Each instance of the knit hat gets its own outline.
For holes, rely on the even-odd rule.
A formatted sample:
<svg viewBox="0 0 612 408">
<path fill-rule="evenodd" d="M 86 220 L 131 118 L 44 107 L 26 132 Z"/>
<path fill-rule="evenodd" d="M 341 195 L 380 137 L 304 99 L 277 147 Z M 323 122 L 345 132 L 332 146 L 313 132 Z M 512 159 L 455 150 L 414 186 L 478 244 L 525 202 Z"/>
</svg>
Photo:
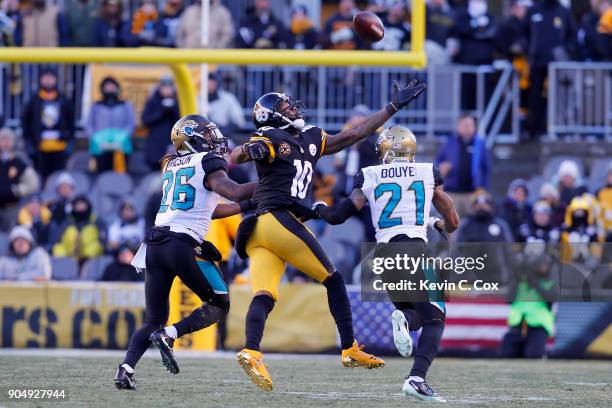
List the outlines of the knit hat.
<svg viewBox="0 0 612 408">
<path fill-rule="evenodd" d="M 57 178 L 54 185 L 56 189 L 60 187 L 59 186 L 63 184 L 67 184 L 73 187 L 75 187 L 76 182 L 74 178 L 68 173 L 66 172 L 62 172 Z"/>
<path fill-rule="evenodd" d="M 580 178 L 580 171 L 577 165 L 574 161 L 570 160 L 566 160 L 561 163 L 557 172 L 557 177 L 561 178 L 565 176 L 570 176 L 575 179 Z"/>
<path fill-rule="evenodd" d="M 23 239 L 27 241 L 31 244 L 34 243 L 34 239 L 29 229 L 23 226 L 15 226 L 11 231 L 9 237 L 9 241 L 12 242 L 19 238 Z"/>
</svg>

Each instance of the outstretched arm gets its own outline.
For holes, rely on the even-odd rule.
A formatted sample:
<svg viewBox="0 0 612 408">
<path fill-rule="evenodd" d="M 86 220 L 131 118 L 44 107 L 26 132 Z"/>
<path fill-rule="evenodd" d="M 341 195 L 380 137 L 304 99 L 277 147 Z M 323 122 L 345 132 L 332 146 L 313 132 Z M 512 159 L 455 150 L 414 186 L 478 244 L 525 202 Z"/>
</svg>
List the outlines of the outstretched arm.
<svg viewBox="0 0 612 408">
<path fill-rule="evenodd" d="M 205 186 L 222 196 L 232 201 L 237 202 L 251 198 L 257 183 L 253 182 L 244 184 L 239 184 L 229 178 L 225 170 L 218 170 L 208 174 L 205 180 Z"/>
<path fill-rule="evenodd" d="M 240 202 L 241 203 L 221 203 L 217 205 L 213 213 L 211 218 L 214 219 L 224 218 L 248 211 L 254 208 L 252 200 L 248 199 Z"/>
<path fill-rule="evenodd" d="M 438 185 L 434 190 L 432 202 L 439 213 L 443 216 L 443 220 L 440 220 L 435 223 L 435 228 L 441 231 L 445 231 L 451 233 L 457 229 L 459 222 L 459 217 L 452 200 L 444 191 L 442 185 Z"/>
<path fill-rule="evenodd" d="M 349 197 L 330 207 L 326 206 L 323 202 L 314 203 L 313 208 L 317 215 L 332 225 L 341 224 L 353 215 L 354 215 L 364 207 L 367 201 L 366 197 L 360 188 L 355 188 Z"/>
<path fill-rule="evenodd" d="M 380 127 L 396 113 L 420 95 L 426 89 L 426 84 L 416 79 L 408 84 L 405 88 L 401 89 L 395 81 L 392 89 L 392 101 L 384 108 L 366 117 L 360 125 L 345 130 L 332 137 L 328 137 L 323 155 L 333 154 L 367 137 Z"/>
</svg>

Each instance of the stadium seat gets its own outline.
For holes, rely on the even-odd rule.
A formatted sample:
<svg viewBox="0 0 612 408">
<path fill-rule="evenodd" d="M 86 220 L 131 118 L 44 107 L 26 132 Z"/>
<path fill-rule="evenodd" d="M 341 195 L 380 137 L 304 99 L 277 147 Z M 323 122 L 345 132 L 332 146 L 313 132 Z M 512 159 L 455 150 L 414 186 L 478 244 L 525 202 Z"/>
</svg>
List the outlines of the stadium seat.
<svg viewBox="0 0 612 408">
<path fill-rule="evenodd" d="M 328 226 L 325 232 L 324 237 L 334 241 L 346 242 L 357 247 L 363 241 L 364 231 L 364 226 L 357 218 L 351 217 L 342 224 Z"/>
<path fill-rule="evenodd" d="M 570 160 L 576 163 L 583 179 L 586 175 L 585 171 L 585 167 L 583 161 L 573 156 L 557 156 L 549 159 L 546 163 L 544 167 L 543 176 L 545 180 L 553 180 L 555 177 L 561 163 L 566 160 Z"/>
<path fill-rule="evenodd" d="M 133 184 L 131 177 L 128 174 L 109 171 L 100 174 L 96 180 L 95 187 L 99 192 L 117 197 L 126 195 L 132 192 Z"/>
<path fill-rule="evenodd" d="M 89 191 L 90 187 L 90 180 L 88 176 L 83 172 L 74 170 L 69 172 L 75 181 L 75 190 L 76 194 L 85 194 Z M 55 188 L 55 181 L 63 171 L 58 171 L 53 173 L 48 177 L 44 187 L 43 196 L 43 200 L 50 200 L 54 199 L 56 195 Z"/>
<path fill-rule="evenodd" d="M 595 192 L 604 186 L 607 175 L 608 168 L 610 165 L 610 159 L 598 159 L 593 162 L 590 173 L 588 181 L 588 185 L 591 192 Z"/>
<path fill-rule="evenodd" d="M 68 171 L 79 171 L 85 173 L 89 171 L 89 165 L 90 157 L 89 152 L 85 150 L 80 150 L 82 151 L 77 151 L 71 155 L 67 162 L 66 167 Z"/>
<path fill-rule="evenodd" d="M 77 280 L 79 277 L 79 270 L 77 261 L 73 258 L 69 257 L 51 257 L 52 273 L 52 280 Z"/>
<path fill-rule="evenodd" d="M 527 183 L 527 187 L 529 192 L 528 197 L 529 202 L 535 202 L 539 197 L 539 191 L 542 185 L 545 181 L 544 177 L 537 175 L 529 179 Z"/>
<path fill-rule="evenodd" d="M 113 256 L 104 255 L 98 257 L 87 260 L 83 265 L 80 278 L 81 280 L 92 281 L 96 281 L 100 280 L 103 274 L 106 267 L 113 261 Z"/>
<path fill-rule="evenodd" d="M 127 166 L 129 174 L 136 175 L 141 175 L 145 174 L 150 171 L 149 167 L 145 163 L 145 156 L 143 151 L 134 151 L 129 157 Z"/>
<path fill-rule="evenodd" d="M 7 254 L 9 249 L 8 245 L 9 243 L 9 234 L 4 232 L 0 232 L 0 256 L 3 256 Z"/>
</svg>

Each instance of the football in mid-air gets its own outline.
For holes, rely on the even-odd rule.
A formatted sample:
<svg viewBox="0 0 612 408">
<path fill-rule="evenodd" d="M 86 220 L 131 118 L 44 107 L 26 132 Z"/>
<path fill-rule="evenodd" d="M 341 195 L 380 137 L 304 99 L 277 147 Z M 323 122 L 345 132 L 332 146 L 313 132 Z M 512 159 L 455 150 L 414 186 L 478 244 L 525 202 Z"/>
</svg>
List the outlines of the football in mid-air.
<svg viewBox="0 0 612 408">
<path fill-rule="evenodd" d="M 353 19 L 353 27 L 358 36 L 365 41 L 374 42 L 380 41 L 384 36 L 384 26 L 379 17 L 375 14 L 370 12 L 364 11 L 356 14 Z"/>
</svg>

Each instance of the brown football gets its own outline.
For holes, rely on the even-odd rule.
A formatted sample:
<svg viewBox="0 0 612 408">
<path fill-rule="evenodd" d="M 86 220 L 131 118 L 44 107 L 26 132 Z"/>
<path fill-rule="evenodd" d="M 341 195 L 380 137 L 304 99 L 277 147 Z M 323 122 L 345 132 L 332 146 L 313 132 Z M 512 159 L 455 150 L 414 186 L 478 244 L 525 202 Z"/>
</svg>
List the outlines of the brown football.
<svg viewBox="0 0 612 408">
<path fill-rule="evenodd" d="M 353 27 L 358 36 L 365 41 L 374 42 L 380 41 L 384 36 L 384 27 L 382 22 L 376 14 L 365 11 L 356 14 L 353 19 Z"/>
</svg>

